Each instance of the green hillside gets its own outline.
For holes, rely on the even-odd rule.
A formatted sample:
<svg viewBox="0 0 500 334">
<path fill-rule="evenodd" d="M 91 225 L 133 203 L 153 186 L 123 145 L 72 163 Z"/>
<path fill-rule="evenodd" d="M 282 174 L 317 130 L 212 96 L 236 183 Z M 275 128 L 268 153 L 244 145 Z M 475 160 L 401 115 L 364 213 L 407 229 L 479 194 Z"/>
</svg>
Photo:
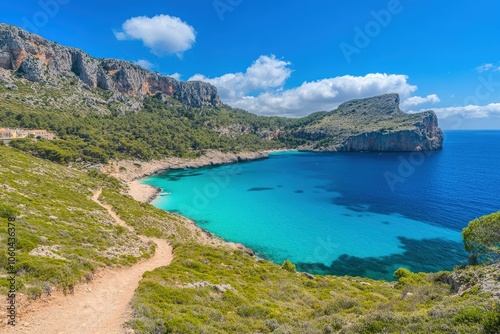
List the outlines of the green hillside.
<svg viewBox="0 0 500 334">
<path fill-rule="evenodd" d="M 81 159 L 94 162 L 106 162 L 111 158 L 119 159 L 132 158 L 143 160 L 157 159 L 166 156 L 196 156 L 208 149 L 224 151 L 261 150 L 285 147 L 284 143 L 272 135 L 273 131 L 287 126 L 291 122 L 283 118 L 260 117 L 244 111 L 234 110 L 229 107 L 204 107 L 198 108 L 187 106 L 172 98 L 164 102 L 160 96 L 146 97 L 141 103 L 141 111 L 122 111 L 126 104 L 121 102 L 103 102 L 108 93 L 99 89 L 82 92 L 82 88 L 71 84 L 71 79 L 63 78 L 65 90 L 42 83 L 28 83 L 23 79 L 16 80 L 17 90 L 10 90 L 0 84 L 0 127 L 40 128 L 55 132 L 59 138 L 51 142 L 34 143 L 30 141 L 12 142 L 19 148 L 41 157 L 46 157 L 45 150 L 57 151 L 57 162 L 67 162 Z M 87 101 L 101 101 L 89 105 Z"/>
<path fill-rule="evenodd" d="M 409 115 L 399 110 L 399 99 L 395 93 L 363 100 L 352 101 L 331 112 L 317 112 L 301 118 L 267 117 L 257 115 L 225 105 L 194 107 L 161 93 L 141 98 L 130 96 L 117 98 L 110 92 L 99 88 L 85 89 L 79 79 L 70 75 L 60 77 L 58 87 L 44 82 L 30 82 L 13 74 L 11 80 L 16 84 L 0 85 L 0 127 L 44 129 L 54 132 L 58 137 L 55 141 L 19 139 L 12 141 L 12 146 L 38 157 L 46 158 L 59 163 L 79 162 L 106 163 L 111 159 L 136 159 L 145 161 L 163 158 L 167 156 L 188 157 L 201 156 L 207 149 L 228 152 L 257 151 L 286 148 L 313 150 L 324 150 L 336 145 L 351 150 L 370 150 L 370 147 L 349 147 L 349 141 L 364 133 L 375 134 L 382 147 L 390 140 L 389 136 L 397 136 L 390 150 L 414 150 L 418 145 L 430 150 L 441 148 L 442 136 L 434 138 L 431 132 L 438 131 L 435 115 L 431 113 L 433 125 L 422 128 L 419 124 L 427 117 L 427 113 Z M 385 105 L 381 105 L 380 100 L 387 102 L 392 109 L 388 114 Z"/>
<path fill-rule="evenodd" d="M 492 294 L 499 285 L 498 266 L 458 268 L 454 273 L 414 274 L 402 269 L 397 272 L 398 283 L 351 277 L 311 276 L 286 270 L 268 262 L 252 257 L 240 250 L 204 245 L 199 241 L 199 234 L 187 228 L 184 219 L 131 199 L 116 180 L 96 172 L 86 173 L 33 157 L 12 148 L 0 146 L 0 212 L 16 212 L 17 272 L 20 291 L 34 298 L 45 295 L 50 289 L 67 289 L 88 279 L 94 271 L 107 266 L 127 266 L 152 253 L 152 245 L 142 244 L 135 234 L 115 225 L 106 211 L 90 199 L 98 188 L 104 188 L 100 200 L 111 205 L 114 211 L 140 234 L 165 238 L 173 242 L 175 256 L 171 265 L 145 274 L 133 301 L 134 315 L 129 324 L 139 333 L 447 333 L 499 333 L 500 311 Z M 6 277 L 7 263 L 7 219 L 1 217 L 0 242 L 4 246 L 0 252 L 0 277 Z M 6 293 L 6 280 L 1 280 L 0 293 Z"/>
</svg>

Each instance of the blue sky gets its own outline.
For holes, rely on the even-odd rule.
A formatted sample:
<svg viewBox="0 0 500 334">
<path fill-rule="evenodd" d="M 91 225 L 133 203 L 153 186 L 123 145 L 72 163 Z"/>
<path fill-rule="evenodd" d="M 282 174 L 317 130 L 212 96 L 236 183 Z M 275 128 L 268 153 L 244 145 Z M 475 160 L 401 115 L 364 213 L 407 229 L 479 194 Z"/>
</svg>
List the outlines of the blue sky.
<svg viewBox="0 0 500 334">
<path fill-rule="evenodd" d="M 93 56 L 119 58 L 136 62 L 155 71 L 184 80 L 204 80 L 217 86 L 223 102 L 260 114 L 298 116 L 321 110 L 331 110 L 343 101 L 390 92 L 400 92 L 403 110 L 409 112 L 432 109 L 438 114 L 442 127 L 450 129 L 493 128 L 500 129 L 500 33 L 500 3 L 493 1 L 470 2 L 461 0 L 451 2 L 424 0 L 318 1 L 208 0 L 117 1 L 37 0 L 22 0 L 3 3 L 0 21 L 22 27 L 61 44 L 80 48 Z"/>
</svg>

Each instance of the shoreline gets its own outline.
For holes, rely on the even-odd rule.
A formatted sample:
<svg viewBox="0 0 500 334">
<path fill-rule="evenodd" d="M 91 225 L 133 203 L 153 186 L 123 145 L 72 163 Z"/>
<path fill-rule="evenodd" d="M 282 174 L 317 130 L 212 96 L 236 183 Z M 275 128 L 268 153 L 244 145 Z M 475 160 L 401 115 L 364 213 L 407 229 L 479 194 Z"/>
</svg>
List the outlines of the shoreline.
<svg viewBox="0 0 500 334">
<path fill-rule="evenodd" d="M 145 162 L 130 160 L 115 161 L 104 167 L 100 170 L 112 176 L 127 184 L 128 188 L 128 193 L 134 200 L 149 204 L 157 198 L 161 192 L 161 189 L 150 185 L 140 183 L 140 179 L 168 170 L 174 170 L 190 168 L 200 168 L 210 166 L 217 166 L 250 161 L 260 160 L 269 158 L 269 153 L 276 152 L 285 152 L 293 150 L 270 150 L 266 151 L 233 153 L 224 153 L 216 151 L 210 151 L 198 158 L 183 158 L 171 157 L 160 160 Z M 203 243 L 228 247 L 232 249 L 239 249 L 252 256 L 256 255 L 254 251 L 242 244 L 225 240 L 204 229 L 196 224 L 193 220 L 187 217 L 175 214 L 185 220 L 187 228 L 199 232 Z"/>
<path fill-rule="evenodd" d="M 195 158 L 186 158 L 170 157 L 159 160 L 144 162 L 137 160 L 127 160 L 113 161 L 100 170 L 129 184 L 128 183 L 168 170 L 174 170 L 192 168 L 199 168 L 209 166 L 216 166 L 241 162 L 259 160 L 268 158 L 270 152 L 285 151 L 289 150 L 271 150 L 269 151 L 248 152 L 234 153 L 226 153 L 215 151 L 208 151 L 202 156 Z"/>
<path fill-rule="evenodd" d="M 169 170 L 175 170 L 191 168 L 200 168 L 210 166 L 217 166 L 242 162 L 260 160 L 269 158 L 269 153 L 274 152 L 290 151 L 288 150 L 270 150 L 268 151 L 247 152 L 235 153 L 224 153 L 216 151 L 209 151 L 202 156 L 195 158 L 186 158 L 170 157 L 159 160 L 144 162 L 133 160 L 124 160 L 109 162 L 111 163 L 100 170 L 109 175 L 113 176 L 127 184 L 128 188 L 128 194 L 136 200 L 141 202 L 150 203 L 157 198 L 162 190 L 150 185 L 140 183 L 141 179 Z"/>
</svg>

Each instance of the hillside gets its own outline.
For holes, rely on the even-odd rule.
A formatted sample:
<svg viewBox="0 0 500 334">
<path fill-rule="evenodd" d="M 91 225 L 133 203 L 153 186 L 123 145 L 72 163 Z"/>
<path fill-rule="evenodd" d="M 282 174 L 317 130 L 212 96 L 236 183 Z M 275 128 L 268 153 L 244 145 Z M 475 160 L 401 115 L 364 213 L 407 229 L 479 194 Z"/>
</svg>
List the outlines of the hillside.
<svg viewBox="0 0 500 334">
<path fill-rule="evenodd" d="M 113 179 L 95 172 L 85 173 L 29 156 L 14 149 L 0 146 L 0 196 L 2 208 L 17 211 L 17 277 L 19 291 L 31 298 L 49 299 L 47 293 L 56 289 L 70 292 L 77 283 L 92 287 L 91 277 L 105 267 L 128 266 L 145 257 L 150 257 L 154 249 L 140 241 L 139 234 L 167 239 L 174 245 L 174 259 L 170 265 L 147 273 L 136 291 L 133 303 L 134 315 L 129 324 L 139 333 L 228 333 L 379 333 L 383 332 L 448 333 L 496 333 L 500 322 L 500 310 L 496 304 L 500 295 L 497 266 L 461 268 L 452 273 L 414 274 L 403 270 L 398 272 L 398 283 L 351 277 L 315 276 L 289 271 L 208 237 L 185 219 L 157 209 L 150 205 L 136 202 L 122 193 L 124 188 Z M 117 226 L 108 212 L 90 198 L 99 187 L 104 189 L 98 200 L 110 206 L 134 231 Z M 0 276 L 6 277 L 7 255 L 5 247 L 0 253 Z M 0 238 L 2 244 L 6 243 L 7 227 L 2 223 Z M 1 294 L 7 293 L 7 281 L 2 279 Z"/>
<path fill-rule="evenodd" d="M 412 151 L 441 149 L 443 139 L 434 112 L 407 115 L 399 110 L 399 97 L 393 94 L 345 103 L 335 111 L 314 113 L 306 117 L 293 119 L 259 116 L 224 105 L 219 98 L 215 86 L 201 82 L 182 82 L 144 69 L 132 63 L 114 59 L 95 59 L 79 49 L 62 46 L 13 26 L 0 23 L 0 127 L 41 128 L 55 132 L 60 138 L 50 143 L 38 143 L 20 142 L 17 147 L 41 157 L 54 156 L 59 162 L 84 161 L 105 163 L 110 159 L 132 158 L 142 160 L 160 159 L 166 156 L 199 156 L 206 150 L 213 150 L 237 152 L 287 148 L 308 150 L 349 151 L 375 150 L 386 151 Z"/>
</svg>

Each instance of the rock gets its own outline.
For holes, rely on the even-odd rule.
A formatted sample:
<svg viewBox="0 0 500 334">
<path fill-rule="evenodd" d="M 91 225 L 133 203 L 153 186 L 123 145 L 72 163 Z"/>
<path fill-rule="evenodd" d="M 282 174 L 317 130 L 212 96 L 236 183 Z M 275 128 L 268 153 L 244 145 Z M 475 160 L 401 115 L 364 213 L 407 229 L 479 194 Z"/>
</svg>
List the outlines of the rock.
<svg viewBox="0 0 500 334">
<path fill-rule="evenodd" d="M 221 285 L 215 285 L 213 286 L 216 291 L 223 293 L 227 291 L 228 290 L 233 290 L 232 286 L 228 284 L 225 284 Z"/>
<path fill-rule="evenodd" d="M 54 252 L 54 251 L 58 251 L 60 248 L 60 246 L 56 245 L 52 246 L 40 246 L 30 251 L 28 254 L 32 256 L 45 257 L 62 260 L 66 260 L 65 258 L 55 253 Z"/>
<path fill-rule="evenodd" d="M 251 256 L 253 256 L 255 255 L 255 251 L 250 248 L 247 247 L 241 244 L 236 244 L 236 247 L 241 250 L 247 254 Z"/>
<path fill-rule="evenodd" d="M 310 274 L 306 272 L 302 273 L 309 279 L 313 280 L 315 279 L 314 275 Z"/>
<path fill-rule="evenodd" d="M 4 87 L 7 89 L 14 90 L 18 90 L 18 88 L 15 84 L 9 83 L 11 84 L 6 84 Z"/>
<path fill-rule="evenodd" d="M 1 184 L 0 186 L 7 190 L 8 192 L 12 192 L 16 190 L 15 189 L 6 184 Z"/>
<path fill-rule="evenodd" d="M 79 84 L 86 90 L 99 88 L 113 92 L 141 98 L 148 95 L 160 94 L 173 97 L 189 106 L 198 107 L 205 105 L 217 106 L 221 105 L 216 87 L 207 83 L 197 81 L 183 82 L 147 70 L 133 63 L 121 60 L 111 59 L 97 59 L 93 58 L 79 49 L 61 46 L 14 26 L 0 23 L 0 68 L 16 72 L 28 80 L 33 81 L 58 82 L 64 77 L 74 77 L 80 80 Z"/>
<path fill-rule="evenodd" d="M 224 284 L 218 285 L 212 284 L 206 281 L 200 281 L 202 282 L 188 283 L 183 283 L 183 288 L 188 288 L 192 289 L 195 288 L 210 287 L 214 289 L 219 292 L 223 293 L 227 291 L 228 290 L 234 290 L 230 284 Z"/>
</svg>

